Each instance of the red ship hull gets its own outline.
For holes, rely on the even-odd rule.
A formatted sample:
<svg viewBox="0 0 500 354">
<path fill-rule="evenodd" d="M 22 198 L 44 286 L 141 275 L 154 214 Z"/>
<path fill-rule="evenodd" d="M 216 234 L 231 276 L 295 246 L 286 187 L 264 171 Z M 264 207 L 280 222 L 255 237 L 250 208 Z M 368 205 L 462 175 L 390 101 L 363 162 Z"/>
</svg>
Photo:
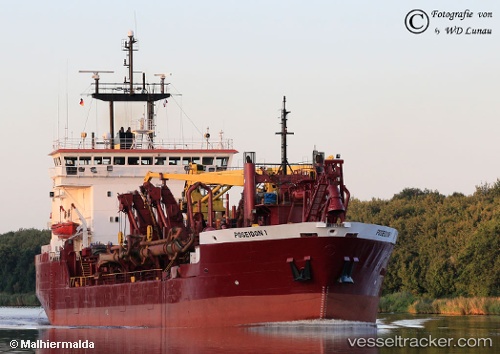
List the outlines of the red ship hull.
<svg viewBox="0 0 500 354">
<path fill-rule="evenodd" d="M 147 281 L 138 281 L 119 284 L 78 287 L 69 287 L 68 267 L 65 261 L 50 261 L 47 253 L 36 256 L 37 277 L 37 294 L 52 324 L 59 325 L 182 327 L 230 326 L 257 323 L 317 319 L 337 319 L 354 321 L 375 322 L 380 291 L 388 260 L 393 248 L 393 243 L 357 238 L 335 237 L 310 237 L 302 238 L 210 245 L 200 245 L 200 261 L 195 264 L 184 264 L 174 269 L 172 278 Z M 359 258 L 359 262 L 352 273 L 353 283 L 339 283 L 346 256 Z M 291 262 L 299 269 L 305 268 L 306 259 L 310 259 L 311 279 L 303 281 L 295 281 L 291 268 Z"/>
</svg>

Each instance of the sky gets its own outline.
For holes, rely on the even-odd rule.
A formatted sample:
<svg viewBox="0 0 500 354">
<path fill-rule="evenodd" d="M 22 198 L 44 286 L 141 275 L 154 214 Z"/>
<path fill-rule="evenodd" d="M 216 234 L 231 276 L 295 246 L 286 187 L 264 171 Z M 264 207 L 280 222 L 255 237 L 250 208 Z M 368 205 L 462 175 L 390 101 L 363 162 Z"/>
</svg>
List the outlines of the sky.
<svg viewBox="0 0 500 354">
<path fill-rule="evenodd" d="M 167 79 L 172 97 L 166 107 L 158 106 L 158 133 L 170 139 L 199 139 L 208 126 L 213 137 L 221 130 L 239 152 L 255 151 L 259 162 L 280 162 L 279 119 L 283 96 L 287 98 L 288 129 L 295 134 L 288 137 L 289 162 L 308 160 L 314 148 L 327 154 L 342 154 L 346 183 L 353 197 L 363 200 L 388 199 L 405 188 L 431 189 L 447 195 L 457 192 L 470 196 L 478 185 L 495 182 L 500 175 L 499 153 L 500 115 L 500 3 L 496 1 L 341 1 L 325 0 L 183 1 L 22 1 L 8 2 L 1 0 L 0 27 L 2 33 L 0 103 L 2 149 L 0 155 L 3 166 L 0 178 L 4 197 L 0 212 L 0 233 L 26 228 L 46 228 L 49 217 L 51 181 L 47 172 L 52 165 L 49 155 L 54 140 L 63 136 L 78 137 L 82 131 L 95 131 L 98 137 L 107 132 L 107 107 L 94 104 L 89 96 L 92 74 L 80 74 L 78 70 L 114 70 L 115 74 L 101 74 L 102 81 L 120 82 L 126 74 L 120 43 L 132 29 L 140 43 L 135 59 L 135 68 L 145 72 L 149 81 L 154 81 L 154 73 L 171 73 Z M 127 112 L 116 123 L 126 125 L 143 113 Z M 451 18 L 449 12 L 472 11 L 473 17 Z M 410 23 L 404 20 L 412 10 L 421 10 L 429 16 L 428 22 L 419 11 Z M 465 33 L 478 28 L 491 30 L 491 34 L 475 35 Z M 418 34 L 411 33 L 407 26 L 418 32 L 428 23 L 428 30 Z M 81 98 L 85 99 L 85 106 L 78 105 Z M 241 164 L 241 154 L 234 159 Z"/>
</svg>

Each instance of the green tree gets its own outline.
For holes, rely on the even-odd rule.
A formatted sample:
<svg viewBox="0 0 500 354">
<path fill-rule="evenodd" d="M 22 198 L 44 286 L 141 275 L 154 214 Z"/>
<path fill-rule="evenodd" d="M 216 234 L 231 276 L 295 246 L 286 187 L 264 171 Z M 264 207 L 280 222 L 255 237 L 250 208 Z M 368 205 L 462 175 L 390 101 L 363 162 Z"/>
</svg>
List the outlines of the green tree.
<svg viewBox="0 0 500 354">
<path fill-rule="evenodd" d="M 50 231 L 46 230 L 41 231 L 33 229 L 21 229 L 16 232 L 11 232 L 0 235 L 0 292 L 9 293 L 25 293 L 34 292 L 36 283 L 34 260 L 35 255 L 40 253 L 41 246 L 50 242 Z"/>
<path fill-rule="evenodd" d="M 477 186 L 474 195 L 466 196 L 460 193 L 445 196 L 436 191 L 406 188 L 389 200 L 372 199 L 371 201 L 361 201 L 354 198 L 349 205 L 348 220 L 386 225 L 396 228 L 400 234 L 389 263 L 384 283 L 383 294 L 407 291 L 415 295 L 428 295 L 433 297 L 476 296 L 500 296 L 500 179 L 494 183 Z"/>
</svg>

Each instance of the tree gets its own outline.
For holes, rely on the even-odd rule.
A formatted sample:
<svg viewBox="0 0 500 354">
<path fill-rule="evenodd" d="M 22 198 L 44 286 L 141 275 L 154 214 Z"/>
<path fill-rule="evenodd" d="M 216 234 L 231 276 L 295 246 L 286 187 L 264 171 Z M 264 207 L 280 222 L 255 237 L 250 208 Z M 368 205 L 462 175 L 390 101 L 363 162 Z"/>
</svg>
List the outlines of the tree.
<svg viewBox="0 0 500 354">
<path fill-rule="evenodd" d="M 419 295 L 428 295 L 434 297 L 473 296 L 500 296 L 500 180 L 493 184 L 476 187 L 476 192 L 470 197 L 457 192 L 449 196 L 445 196 L 436 191 L 406 188 L 389 200 L 374 199 L 367 201 L 353 200 L 349 207 L 348 220 L 386 225 L 396 228 L 400 233 L 389 263 L 384 283 L 383 294 L 406 291 Z"/>
<path fill-rule="evenodd" d="M 23 293 L 34 292 L 36 283 L 34 260 L 35 255 L 40 253 L 41 246 L 50 242 L 50 231 L 46 230 L 41 231 L 33 229 L 21 229 L 16 232 L 11 232 L 0 235 L 0 292 L 11 293 Z"/>
</svg>

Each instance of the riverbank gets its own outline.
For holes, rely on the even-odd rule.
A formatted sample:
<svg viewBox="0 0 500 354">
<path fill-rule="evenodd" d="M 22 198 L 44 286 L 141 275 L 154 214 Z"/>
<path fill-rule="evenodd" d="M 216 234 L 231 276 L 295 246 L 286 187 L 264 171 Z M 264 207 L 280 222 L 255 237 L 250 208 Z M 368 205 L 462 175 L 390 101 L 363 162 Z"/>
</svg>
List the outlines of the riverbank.
<svg viewBox="0 0 500 354">
<path fill-rule="evenodd" d="M 37 307 L 41 306 L 41 305 L 37 298 L 35 293 L 26 293 L 16 294 L 0 293 L 0 306 L 22 306 Z"/>
<path fill-rule="evenodd" d="M 433 299 L 426 297 L 417 297 L 408 292 L 402 292 L 387 295 L 382 297 L 379 304 L 379 313 L 401 313 L 424 314 L 461 315 L 500 315 L 500 297 L 477 297 L 469 298 L 461 297 L 446 299 Z"/>
</svg>

